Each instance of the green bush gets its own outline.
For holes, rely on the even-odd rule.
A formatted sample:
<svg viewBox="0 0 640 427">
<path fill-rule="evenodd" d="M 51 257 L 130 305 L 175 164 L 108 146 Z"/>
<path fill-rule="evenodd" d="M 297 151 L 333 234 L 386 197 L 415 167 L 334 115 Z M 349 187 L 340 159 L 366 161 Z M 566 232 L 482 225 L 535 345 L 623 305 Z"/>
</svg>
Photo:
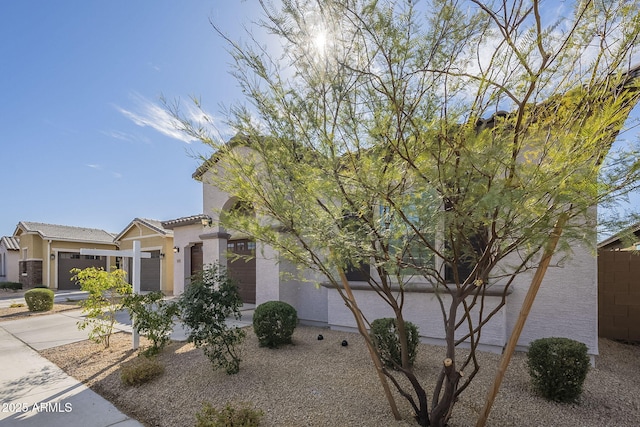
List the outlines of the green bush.
<svg viewBox="0 0 640 427">
<path fill-rule="evenodd" d="M 139 334 L 149 339 L 153 343 L 150 347 L 143 351 L 143 355 L 150 356 L 158 354 L 170 340 L 170 336 L 173 330 L 173 318 L 178 315 L 179 308 L 177 303 L 164 300 L 161 292 L 152 292 L 147 294 L 132 294 L 126 295 L 123 299 L 123 305 L 127 310 L 134 321 L 133 326 Z"/>
<path fill-rule="evenodd" d="M 291 338 L 298 321 L 297 312 L 293 306 L 281 301 L 268 301 L 258 306 L 255 310 L 253 317 L 253 329 L 259 341 L 260 346 L 272 348 L 276 348 L 281 345 L 291 343 Z"/>
<path fill-rule="evenodd" d="M 32 289 L 25 292 L 24 297 L 29 310 L 34 312 L 47 311 L 51 310 L 53 308 L 54 300 L 54 293 L 51 289 L 38 288 L 36 289 Z"/>
<path fill-rule="evenodd" d="M 236 407 L 228 404 L 221 410 L 219 410 L 208 403 L 204 403 L 201 412 L 196 414 L 196 427 L 255 427 L 259 426 L 260 420 L 264 414 L 262 410 L 254 409 L 247 404 L 244 404 Z"/>
<path fill-rule="evenodd" d="M 590 362 L 587 352 L 587 346 L 580 342 L 566 338 L 554 338 L 535 339 L 531 344 L 528 353 L 528 366 L 534 389 L 547 399 L 559 402 L 575 402 L 582 392 L 582 386 L 590 366 Z"/>
<path fill-rule="evenodd" d="M 147 382 L 161 375 L 164 371 L 164 367 L 157 359 L 148 357 L 141 355 L 130 361 L 123 363 L 120 367 L 120 373 L 122 382 L 127 385 L 132 386 L 138 386 Z"/>
<path fill-rule="evenodd" d="M 203 271 L 192 277 L 190 283 L 186 288 L 179 301 L 181 319 L 189 331 L 188 341 L 193 343 L 197 347 L 202 347 L 205 354 L 213 364 L 214 369 L 224 368 L 228 375 L 239 372 L 241 357 L 241 345 L 246 335 L 243 329 L 227 325 L 227 318 L 231 316 L 238 320 L 241 318 L 240 307 L 242 303 L 237 286 L 226 274 L 225 270 L 217 265 L 207 265 Z"/>
<path fill-rule="evenodd" d="M 22 284 L 21 283 L 13 282 L 0 282 L 0 289 L 10 290 L 14 290 L 14 291 L 23 289 L 22 288 Z"/>
<path fill-rule="evenodd" d="M 373 321 L 371 325 L 370 336 L 374 345 L 378 351 L 382 361 L 387 367 L 394 368 L 402 366 L 402 361 L 400 341 L 396 325 L 396 318 L 381 318 Z M 408 321 L 404 322 L 407 338 L 409 364 L 413 365 L 416 357 L 419 341 L 419 334 L 416 325 Z"/>
</svg>

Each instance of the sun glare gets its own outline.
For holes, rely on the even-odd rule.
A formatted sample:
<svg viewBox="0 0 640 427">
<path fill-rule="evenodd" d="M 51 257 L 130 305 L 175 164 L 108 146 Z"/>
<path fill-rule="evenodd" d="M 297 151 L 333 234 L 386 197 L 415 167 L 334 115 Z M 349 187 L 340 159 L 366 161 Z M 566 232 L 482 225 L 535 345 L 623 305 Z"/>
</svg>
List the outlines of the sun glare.
<svg viewBox="0 0 640 427">
<path fill-rule="evenodd" d="M 323 30 L 319 30 L 313 38 L 313 43 L 314 47 L 319 53 L 324 54 L 326 48 L 327 42 L 327 32 Z"/>
</svg>

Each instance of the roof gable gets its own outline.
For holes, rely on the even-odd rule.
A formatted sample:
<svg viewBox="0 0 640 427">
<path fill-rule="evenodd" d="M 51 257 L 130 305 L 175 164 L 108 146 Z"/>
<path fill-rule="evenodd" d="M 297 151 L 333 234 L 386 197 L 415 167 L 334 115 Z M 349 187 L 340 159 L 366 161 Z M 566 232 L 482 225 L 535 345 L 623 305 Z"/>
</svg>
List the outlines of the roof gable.
<svg viewBox="0 0 640 427">
<path fill-rule="evenodd" d="M 173 230 L 167 229 L 163 226 L 163 222 L 158 220 L 143 218 L 135 218 L 113 239 L 116 241 L 123 239 L 125 235 L 129 233 L 133 228 L 137 226 L 141 226 L 146 228 L 150 230 L 155 234 L 159 234 L 163 236 L 172 237 L 173 235 Z"/>
</svg>

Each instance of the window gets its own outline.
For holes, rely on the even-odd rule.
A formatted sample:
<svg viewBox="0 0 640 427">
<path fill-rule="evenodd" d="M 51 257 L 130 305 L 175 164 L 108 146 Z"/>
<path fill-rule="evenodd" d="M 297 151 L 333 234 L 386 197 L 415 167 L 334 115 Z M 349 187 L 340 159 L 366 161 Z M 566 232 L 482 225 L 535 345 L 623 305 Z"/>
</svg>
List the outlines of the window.
<svg viewBox="0 0 640 427">
<path fill-rule="evenodd" d="M 2 253 L 0 253 L 0 277 L 6 277 L 6 254 Z"/>
<path fill-rule="evenodd" d="M 400 258 L 406 266 L 404 272 L 407 274 L 414 274 L 424 267 L 431 268 L 435 268 L 435 259 L 433 254 L 425 243 L 425 238 L 431 246 L 435 246 L 435 220 L 432 219 L 433 213 L 425 215 L 422 208 L 413 207 L 404 211 L 407 221 L 400 218 L 387 206 L 380 206 L 380 217 L 390 234 L 389 245 L 391 253 Z M 418 234 L 414 231 L 417 230 Z"/>
</svg>

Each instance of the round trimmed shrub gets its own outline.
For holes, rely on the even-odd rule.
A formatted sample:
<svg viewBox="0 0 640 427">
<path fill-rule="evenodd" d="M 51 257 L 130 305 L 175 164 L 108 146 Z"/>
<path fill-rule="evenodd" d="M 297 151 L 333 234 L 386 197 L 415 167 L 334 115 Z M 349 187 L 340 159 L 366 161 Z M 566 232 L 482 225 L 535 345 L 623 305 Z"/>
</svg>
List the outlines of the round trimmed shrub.
<svg viewBox="0 0 640 427">
<path fill-rule="evenodd" d="M 381 318 L 373 321 L 371 324 L 370 336 L 374 345 L 378 351 L 382 361 L 386 366 L 394 369 L 402 366 L 402 361 L 400 341 L 396 325 L 396 318 Z M 419 340 L 418 328 L 412 322 L 404 321 L 405 328 L 407 336 L 408 356 L 410 364 L 413 365 L 416 357 Z"/>
<path fill-rule="evenodd" d="M 527 356 L 528 367 L 534 389 L 547 399 L 559 402 L 575 402 L 582 392 L 582 386 L 590 366 L 590 361 L 587 352 L 587 346 L 583 343 L 567 338 L 552 337 L 535 340 L 531 344 Z"/>
<path fill-rule="evenodd" d="M 54 300 L 54 293 L 51 289 L 43 288 L 35 288 L 25 292 L 24 297 L 28 307 L 29 311 L 37 312 L 44 311 L 48 311 L 53 308 Z"/>
<path fill-rule="evenodd" d="M 281 301 L 268 301 L 258 306 L 255 310 L 253 317 L 253 328 L 261 347 L 277 348 L 281 345 L 291 343 L 291 338 L 298 321 L 297 312 L 293 306 Z"/>
</svg>

